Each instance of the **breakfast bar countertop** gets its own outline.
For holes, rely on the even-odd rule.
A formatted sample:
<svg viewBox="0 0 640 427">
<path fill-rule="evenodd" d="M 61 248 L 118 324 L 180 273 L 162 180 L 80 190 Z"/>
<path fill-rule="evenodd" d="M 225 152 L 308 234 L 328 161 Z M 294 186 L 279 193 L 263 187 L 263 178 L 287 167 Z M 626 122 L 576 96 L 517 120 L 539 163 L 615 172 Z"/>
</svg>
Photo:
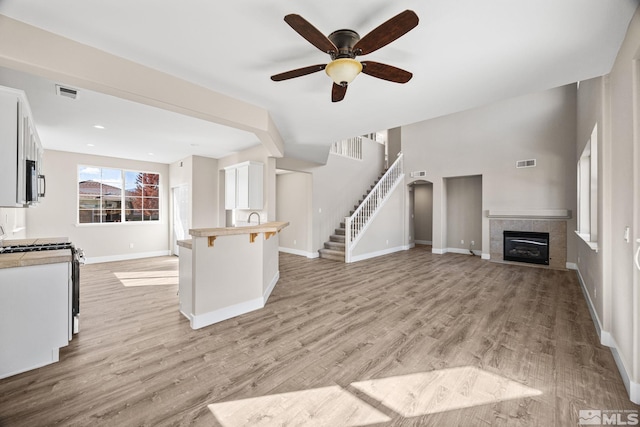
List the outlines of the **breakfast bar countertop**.
<svg viewBox="0 0 640 427">
<path fill-rule="evenodd" d="M 228 235 L 246 234 L 268 232 L 278 232 L 290 224 L 288 222 L 268 222 L 263 224 L 232 227 L 206 228 L 190 229 L 189 233 L 193 238 L 202 237 L 212 237 Z"/>
</svg>

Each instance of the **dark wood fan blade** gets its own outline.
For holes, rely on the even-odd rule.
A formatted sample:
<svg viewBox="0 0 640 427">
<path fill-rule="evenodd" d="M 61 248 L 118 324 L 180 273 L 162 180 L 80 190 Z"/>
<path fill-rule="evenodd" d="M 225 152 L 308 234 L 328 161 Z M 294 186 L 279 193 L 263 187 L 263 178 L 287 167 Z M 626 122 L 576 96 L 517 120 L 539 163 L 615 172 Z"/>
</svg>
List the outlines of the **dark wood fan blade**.
<svg viewBox="0 0 640 427">
<path fill-rule="evenodd" d="M 315 65 L 306 67 L 292 70 L 271 76 L 272 81 L 280 81 L 302 76 L 314 73 L 320 71 L 324 70 L 327 64 L 319 64 Z"/>
<path fill-rule="evenodd" d="M 407 83 L 412 77 L 412 73 L 402 69 L 381 63 L 370 61 L 364 61 L 360 63 L 363 65 L 362 73 L 378 78 L 398 83 Z"/>
<path fill-rule="evenodd" d="M 337 53 L 338 50 L 334 43 L 301 16 L 296 14 L 290 14 L 285 16 L 284 20 L 297 32 L 304 38 L 320 50 L 326 53 L 332 52 Z"/>
<path fill-rule="evenodd" d="M 356 55 L 366 55 L 390 43 L 405 34 L 418 25 L 419 20 L 417 15 L 412 10 L 406 10 L 388 20 L 370 32 L 358 41 L 354 47 L 353 50 Z"/>
<path fill-rule="evenodd" d="M 347 88 L 346 84 L 345 86 L 344 86 L 333 83 L 332 90 L 332 102 L 338 102 L 343 100 L 346 94 Z"/>
</svg>

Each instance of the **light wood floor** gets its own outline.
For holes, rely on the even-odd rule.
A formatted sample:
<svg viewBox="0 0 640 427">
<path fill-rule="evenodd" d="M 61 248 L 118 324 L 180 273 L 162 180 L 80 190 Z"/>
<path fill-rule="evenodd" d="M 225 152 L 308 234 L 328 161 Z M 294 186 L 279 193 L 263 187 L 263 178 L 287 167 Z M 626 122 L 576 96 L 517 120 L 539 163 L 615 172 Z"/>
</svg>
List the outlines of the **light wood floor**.
<svg viewBox="0 0 640 427">
<path fill-rule="evenodd" d="M 639 410 L 629 400 L 609 349 L 600 345 L 574 272 L 498 264 L 461 254 L 432 255 L 426 247 L 419 248 L 352 264 L 280 254 L 280 279 L 264 309 L 193 332 L 178 310 L 176 276 L 177 258 L 169 257 L 82 266 L 81 332 L 60 354 L 61 362 L 0 381 L 0 426 L 94 426 L 193 425 L 233 427 L 225 419 L 218 420 L 211 410 L 225 411 L 224 403 L 253 398 L 240 412 L 263 405 L 276 395 L 298 402 L 312 395 L 325 402 L 359 402 L 384 418 L 370 418 L 380 426 L 577 426 L 579 409 Z M 501 390 L 516 390 L 513 396 L 486 394 L 481 399 L 473 397 L 474 387 L 491 388 L 485 384 L 500 384 Z M 398 396 L 416 399 L 416 392 L 406 389 L 413 380 L 431 400 L 405 405 Z M 460 400 L 472 404 L 457 408 L 447 383 L 461 382 Z M 307 425 L 322 425 L 315 412 L 310 411 Z M 152 282 L 135 281 L 135 272 Z M 346 416 L 335 407 L 335 417 Z"/>
</svg>

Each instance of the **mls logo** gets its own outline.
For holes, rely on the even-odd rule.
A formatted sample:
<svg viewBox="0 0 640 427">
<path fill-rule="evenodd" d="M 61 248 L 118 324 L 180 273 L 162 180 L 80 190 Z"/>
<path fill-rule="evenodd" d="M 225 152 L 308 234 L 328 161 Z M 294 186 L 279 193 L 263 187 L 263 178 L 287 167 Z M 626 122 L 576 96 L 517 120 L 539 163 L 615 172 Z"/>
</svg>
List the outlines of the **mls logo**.
<svg viewBox="0 0 640 427">
<path fill-rule="evenodd" d="M 579 425 L 601 425 L 602 417 L 601 410 L 579 410 Z"/>
</svg>

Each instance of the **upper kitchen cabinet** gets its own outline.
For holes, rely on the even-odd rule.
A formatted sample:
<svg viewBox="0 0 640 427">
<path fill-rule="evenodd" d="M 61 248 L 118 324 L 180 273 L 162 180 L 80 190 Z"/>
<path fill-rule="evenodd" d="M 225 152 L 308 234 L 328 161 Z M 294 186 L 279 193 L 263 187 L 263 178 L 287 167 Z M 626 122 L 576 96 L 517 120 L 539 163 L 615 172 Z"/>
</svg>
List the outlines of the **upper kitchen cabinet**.
<svg viewBox="0 0 640 427">
<path fill-rule="evenodd" d="M 263 173 L 264 167 L 262 163 L 249 161 L 233 165 L 225 168 L 225 210 L 235 209 L 260 210 L 263 208 Z"/>
<path fill-rule="evenodd" d="M 39 197 L 43 197 L 45 184 L 42 172 L 42 156 L 43 150 L 37 133 L 26 97 L 23 91 L 0 86 L 0 207 L 24 207 L 37 203 Z"/>
</svg>

